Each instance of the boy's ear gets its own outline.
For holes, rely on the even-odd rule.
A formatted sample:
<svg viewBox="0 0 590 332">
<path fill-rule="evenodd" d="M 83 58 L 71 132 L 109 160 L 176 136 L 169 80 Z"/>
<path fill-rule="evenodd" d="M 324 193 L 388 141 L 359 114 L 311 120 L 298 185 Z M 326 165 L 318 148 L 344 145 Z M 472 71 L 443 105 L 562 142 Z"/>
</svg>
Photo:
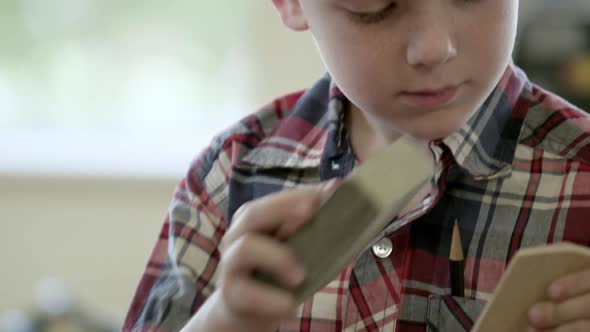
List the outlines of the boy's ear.
<svg viewBox="0 0 590 332">
<path fill-rule="evenodd" d="M 274 5 L 278 11 L 284 24 L 288 27 L 296 31 L 302 31 L 308 29 L 308 24 L 304 14 L 299 0 L 272 0 Z"/>
</svg>

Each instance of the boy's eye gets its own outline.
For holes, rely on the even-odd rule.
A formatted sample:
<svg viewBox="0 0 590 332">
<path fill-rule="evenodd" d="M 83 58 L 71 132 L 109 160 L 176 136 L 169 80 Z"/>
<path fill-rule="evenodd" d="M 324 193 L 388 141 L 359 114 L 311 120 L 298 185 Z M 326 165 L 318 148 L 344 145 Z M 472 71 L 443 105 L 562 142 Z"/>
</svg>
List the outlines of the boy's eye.
<svg viewBox="0 0 590 332">
<path fill-rule="evenodd" d="M 397 10 L 399 6 L 397 1 L 393 1 L 388 4 L 382 8 L 378 10 L 368 11 L 352 10 L 348 10 L 349 18 L 354 22 L 359 24 L 363 24 L 367 25 L 379 23 L 387 18 Z M 455 0 L 462 4 L 468 4 L 472 5 L 480 2 L 483 0 Z"/>
<path fill-rule="evenodd" d="M 349 15 L 352 20 L 357 23 L 364 24 L 373 24 L 378 23 L 382 21 L 388 17 L 398 6 L 396 2 L 392 2 L 383 8 L 376 11 L 365 12 L 357 11 L 349 11 Z"/>
</svg>

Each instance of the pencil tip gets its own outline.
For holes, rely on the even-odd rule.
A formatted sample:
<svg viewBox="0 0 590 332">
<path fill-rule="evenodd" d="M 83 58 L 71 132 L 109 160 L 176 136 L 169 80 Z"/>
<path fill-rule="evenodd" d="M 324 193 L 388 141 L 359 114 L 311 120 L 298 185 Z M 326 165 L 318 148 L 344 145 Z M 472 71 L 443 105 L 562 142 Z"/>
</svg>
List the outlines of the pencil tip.
<svg viewBox="0 0 590 332">
<path fill-rule="evenodd" d="M 453 261 L 461 261 L 464 259 L 464 255 L 460 235 L 459 229 L 457 221 L 456 220 L 453 228 L 453 232 L 451 245 L 450 258 Z"/>
</svg>

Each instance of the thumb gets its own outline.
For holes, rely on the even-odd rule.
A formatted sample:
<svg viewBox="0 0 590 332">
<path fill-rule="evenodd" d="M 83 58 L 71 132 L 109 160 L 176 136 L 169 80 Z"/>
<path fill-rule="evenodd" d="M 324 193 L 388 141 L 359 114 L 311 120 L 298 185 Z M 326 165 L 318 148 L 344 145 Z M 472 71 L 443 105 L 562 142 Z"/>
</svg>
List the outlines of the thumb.
<svg viewBox="0 0 590 332">
<path fill-rule="evenodd" d="M 332 196 L 332 195 L 338 188 L 344 180 L 339 178 L 335 178 L 337 179 L 332 179 L 328 181 L 327 181 L 320 185 L 320 192 L 321 200 L 322 204 Z"/>
</svg>

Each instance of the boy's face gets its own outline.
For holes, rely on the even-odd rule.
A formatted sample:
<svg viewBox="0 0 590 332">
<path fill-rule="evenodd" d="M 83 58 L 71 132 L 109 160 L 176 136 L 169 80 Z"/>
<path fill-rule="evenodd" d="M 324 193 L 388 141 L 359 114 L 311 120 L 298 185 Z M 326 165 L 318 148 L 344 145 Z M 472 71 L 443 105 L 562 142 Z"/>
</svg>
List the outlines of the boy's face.
<svg viewBox="0 0 590 332">
<path fill-rule="evenodd" d="M 518 13 L 518 0 L 273 0 L 286 25 L 296 30 L 310 29 L 314 37 L 323 60 L 334 80 L 356 109 L 360 109 L 373 128 L 392 138 L 404 132 L 423 139 L 434 139 L 446 136 L 463 125 L 471 114 L 479 107 L 495 87 L 510 61 L 515 39 Z"/>
</svg>

